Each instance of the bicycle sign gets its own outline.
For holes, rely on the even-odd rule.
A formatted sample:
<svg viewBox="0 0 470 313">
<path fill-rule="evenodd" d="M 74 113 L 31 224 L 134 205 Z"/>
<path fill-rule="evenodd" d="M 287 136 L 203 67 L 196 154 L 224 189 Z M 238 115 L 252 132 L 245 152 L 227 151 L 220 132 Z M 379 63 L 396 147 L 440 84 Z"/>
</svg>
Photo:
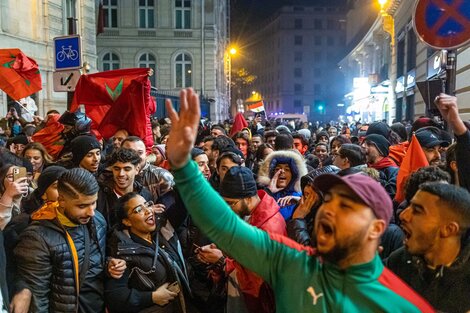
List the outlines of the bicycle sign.
<svg viewBox="0 0 470 313">
<path fill-rule="evenodd" d="M 54 50 L 55 68 L 57 71 L 75 69 L 81 68 L 81 41 L 79 35 L 70 35 L 72 36 L 54 37 Z"/>
</svg>

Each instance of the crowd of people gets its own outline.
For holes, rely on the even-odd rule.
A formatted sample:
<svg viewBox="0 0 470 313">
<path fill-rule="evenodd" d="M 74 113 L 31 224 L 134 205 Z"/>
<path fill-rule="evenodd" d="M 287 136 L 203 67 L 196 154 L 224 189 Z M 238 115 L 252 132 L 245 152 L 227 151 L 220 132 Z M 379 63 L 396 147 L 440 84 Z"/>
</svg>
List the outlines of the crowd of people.
<svg viewBox="0 0 470 313">
<path fill-rule="evenodd" d="M 237 120 L 213 125 L 200 118 L 199 99 L 191 88 L 181 92 L 179 114 L 167 100 L 168 118 L 152 121 L 154 145 L 149 148 L 142 139 L 122 128 L 106 141 L 94 131 L 86 112 L 47 112 L 44 119 L 33 115 L 25 119 L 17 108 L 9 109 L 2 131 L 0 153 L 0 312 L 165 312 L 169 313 L 380 312 L 466 312 L 470 310 L 470 172 L 470 130 L 460 117 L 456 97 L 442 94 L 434 100 L 447 127 L 431 118 L 422 117 L 410 124 L 396 123 L 390 126 L 384 120 L 367 124 L 313 126 L 307 123 L 272 124 L 257 115 L 248 123 Z M 57 131 L 45 131 L 55 125 Z"/>
</svg>

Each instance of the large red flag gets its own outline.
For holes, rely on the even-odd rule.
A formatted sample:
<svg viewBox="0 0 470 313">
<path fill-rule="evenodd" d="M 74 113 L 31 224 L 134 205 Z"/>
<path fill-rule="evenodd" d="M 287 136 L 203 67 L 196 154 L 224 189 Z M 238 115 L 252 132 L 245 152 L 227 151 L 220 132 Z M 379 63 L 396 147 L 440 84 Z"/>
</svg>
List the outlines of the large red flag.
<svg viewBox="0 0 470 313">
<path fill-rule="evenodd" d="M 19 49 L 0 49 L 0 89 L 4 91 L 12 98 L 16 100 L 29 96 L 42 89 L 42 81 L 38 65 L 35 60 L 32 59 L 27 56 Z"/>
<path fill-rule="evenodd" d="M 140 137 L 144 142 L 148 150 L 152 147 L 153 141 L 150 117 L 156 111 L 156 103 L 150 95 L 150 83 L 148 79 L 148 68 L 134 68 L 109 71 L 88 75 L 82 75 L 76 87 L 73 101 L 70 111 L 75 111 L 82 103 L 85 107 L 86 115 L 92 119 L 92 128 L 98 130 L 105 139 L 111 138 L 118 129 L 125 129 L 132 135 Z"/>
<path fill-rule="evenodd" d="M 231 137 L 244 128 L 248 126 L 248 124 L 242 113 L 238 112 L 234 119 L 234 121 L 230 133 L 230 137 Z"/>
<path fill-rule="evenodd" d="M 55 159 L 57 158 L 62 150 L 64 145 L 64 141 L 61 134 L 65 126 L 59 122 L 60 114 L 49 114 L 47 118 L 46 126 L 42 129 L 35 133 L 32 137 L 32 141 L 41 143 L 46 149 L 49 154 Z"/>
<path fill-rule="evenodd" d="M 404 186 L 407 178 L 413 173 L 422 167 L 428 166 L 429 164 L 425 155 L 415 135 L 413 133 L 411 141 L 407 150 L 404 158 L 399 169 L 397 177 L 397 188 L 396 192 L 395 199 L 400 204 L 404 199 Z"/>
</svg>

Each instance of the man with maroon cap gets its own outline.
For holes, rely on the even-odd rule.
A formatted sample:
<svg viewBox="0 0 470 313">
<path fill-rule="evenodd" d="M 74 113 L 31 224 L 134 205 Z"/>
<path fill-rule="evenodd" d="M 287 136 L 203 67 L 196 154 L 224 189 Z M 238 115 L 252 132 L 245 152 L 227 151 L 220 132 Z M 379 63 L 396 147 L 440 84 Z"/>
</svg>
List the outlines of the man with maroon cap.
<svg viewBox="0 0 470 313">
<path fill-rule="evenodd" d="M 168 156 L 174 170 L 176 184 L 191 216 L 197 225 L 224 251 L 230 251 L 230 255 L 247 268 L 257 273 L 270 284 L 275 294 L 277 312 L 435 312 L 432 308 L 416 293 L 384 267 L 377 253 L 379 241 L 389 222 L 392 212 L 392 203 L 385 190 L 373 179 L 359 174 L 342 177 L 328 174 L 320 176 L 313 182 L 324 196 L 324 202 L 319 208 L 315 223 L 315 233 L 318 243 L 317 251 L 309 250 L 310 254 L 291 248 L 272 239 L 272 237 L 294 246 L 294 242 L 271 235 L 242 221 L 203 178 L 195 163 L 189 161 L 189 154 L 196 138 L 200 115 L 199 98 L 192 89 L 182 90 L 180 97 L 180 114 L 176 113 L 168 99 L 166 106 L 172 121 L 172 127 L 168 143 Z"/>
</svg>

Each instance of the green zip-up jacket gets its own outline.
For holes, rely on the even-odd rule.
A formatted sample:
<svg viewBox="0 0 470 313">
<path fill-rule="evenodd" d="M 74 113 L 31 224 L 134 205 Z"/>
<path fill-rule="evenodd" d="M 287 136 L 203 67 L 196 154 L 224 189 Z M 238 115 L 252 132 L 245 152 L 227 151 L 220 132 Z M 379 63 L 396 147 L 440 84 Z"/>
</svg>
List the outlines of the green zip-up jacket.
<svg viewBox="0 0 470 313">
<path fill-rule="evenodd" d="M 344 270 L 340 269 L 333 264 L 323 263 L 319 258 L 271 239 L 267 233 L 246 223 L 236 215 L 219 195 L 204 179 L 195 162 L 191 161 L 182 168 L 175 171 L 175 181 L 182 198 L 195 223 L 221 249 L 225 251 L 245 267 L 261 275 L 271 286 L 275 292 L 277 312 L 282 313 L 344 312 L 353 313 L 401 312 L 405 313 L 424 312 L 435 312 L 430 305 L 383 265 L 378 255 L 368 263 L 356 265 Z"/>
</svg>

